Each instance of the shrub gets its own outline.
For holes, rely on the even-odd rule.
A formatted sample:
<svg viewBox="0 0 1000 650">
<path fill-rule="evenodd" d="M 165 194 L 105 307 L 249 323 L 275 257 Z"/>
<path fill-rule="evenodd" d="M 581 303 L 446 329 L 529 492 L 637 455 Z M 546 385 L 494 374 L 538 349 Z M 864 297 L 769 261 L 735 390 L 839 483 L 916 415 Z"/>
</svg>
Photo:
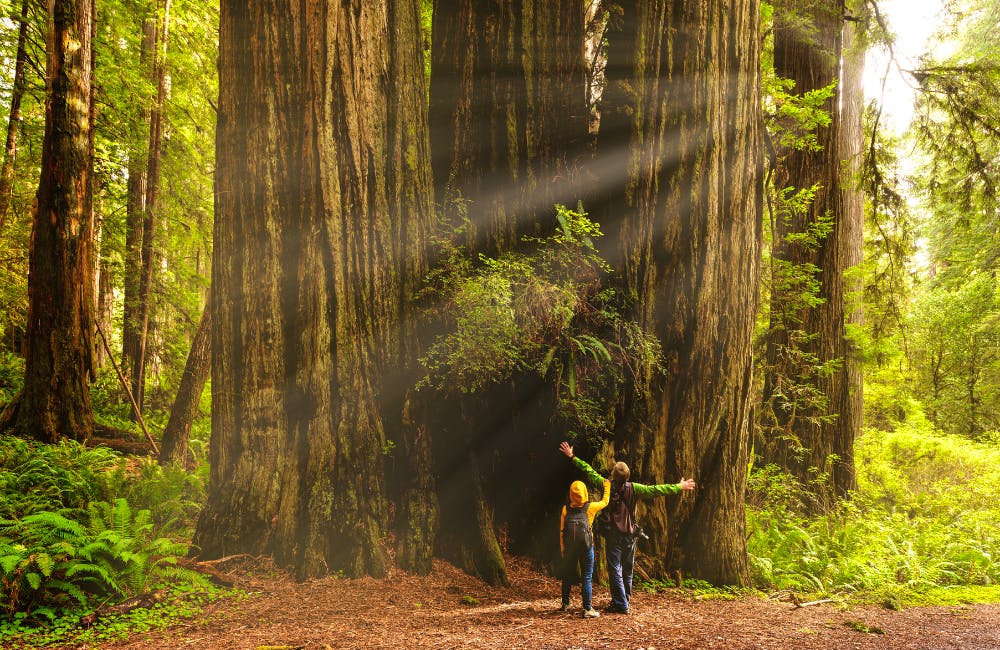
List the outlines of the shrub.
<svg viewBox="0 0 1000 650">
<path fill-rule="evenodd" d="M 123 498 L 114 503 L 96 502 L 88 506 L 89 520 L 85 525 L 54 512 L 39 512 L 17 520 L 0 521 L 0 582 L 4 587 L 0 605 L 11 617 L 17 611 L 31 612 L 53 618 L 58 611 L 75 605 L 87 606 L 93 598 L 126 598 L 144 592 L 160 577 L 182 575 L 196 579 L 195 574 L 164 570 L 186 552 L 186 546 L 163 538 L 151 538 L 152 525 L 149 510 L 134 512 Z"/>
<path fill-rule="evenodd" d="M 798 590 L 825 594 L 890 589 L 917 595 L 941 587 L 998 584 L 1000 567 L 994 560 L 1000 553 L 1000 507 L 994 497 L 1000 490 L 1000 450 L 962 438 L 935 435 L 922 428 L 900 428 L 893 432 L 867 430 L 856 446 L 859 492 L 825 516 L 809 518 L 799 515 L 801 487 L 772 466 L 753 470 L 749 484 L 747 520 L 750 533 L 748 548 L 755 581 L 763 587 Z"/>
<path fill-rule="evenodd" d="M 421 360 L 426 372 L 419 385 L 445 393 L 478 393 L 523 373 L 537 374 L 551 390 L 556 412 L 553 421 L 560 421 L 566 429 L 596 440 L 610 434 L 614 397 L 627 378 L 660 370 L 661 356 L 658 340 L 621 315 L 627 312 L 626 298 L 602 283 L 609 269 L 593 242 L 602 235 L 598 225 L 581 212 L 560 205 L 556 207 L 557 231 L 547 238 L 525 237 L 520 250 L 493 258 L 482 256 L 473 264 L 466 252 L 446 242 L 444 259 L 429 276 L 426 294 L 445 298 L 435 305 L 446 332 L 434 340 Z"/>
<path fill-rule="evenodd" d="M 0 434 L 0 519 L 16 519 L 36 512 L 76 510 L 83 514 L 89 502 L 113 499 L 120 491 L 125 480 L 124 462 L 120 455 L 106 448 L 87 448 L 74 441 L 66 440 L 54 445 L 45 445 Z"/>
</svg>

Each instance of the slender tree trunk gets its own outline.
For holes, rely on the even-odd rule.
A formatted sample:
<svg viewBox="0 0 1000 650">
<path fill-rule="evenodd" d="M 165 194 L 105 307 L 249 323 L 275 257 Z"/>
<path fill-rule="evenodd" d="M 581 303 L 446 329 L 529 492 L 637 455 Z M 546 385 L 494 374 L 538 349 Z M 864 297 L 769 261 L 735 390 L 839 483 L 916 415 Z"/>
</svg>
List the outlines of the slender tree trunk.
<svg viewBox="0 0 1000 650">
<path fill-rule="evenodd" d="M 158 202 L 164 121 L 163 109 L 166 93 L 166 55 L 168 39 L 170 0 L 162 0 L 156 17 L 147 21 L 144 29 L 152 29 L 153 55 L 152 77 L 157 89 L 155 101 L 150 111 L 149 132 L 143 220 L 142 221 L 141 268 L 138 297 L 138 329 L 137 354 L 132 360 L 131 389 L 138 408 L 142 410 L 144 403 L 146 366 L 152 293 L 154 259 L 155 255 L 154 247 L 158 220 Z"/>
<path fill-rule="evenodd" d="M 22 0 L 20 23 L 18 31 L 18 35 L 13 86 L 11 93 L 11 104 L 8 122 L 3 166 L 0 170 L 0 233 L 3 232 L 12 201 L 14 175 L 18 144 L 18 138 L 21 116 L 21 105 L 24 93 L 25 83 L 25 65 L 27 60 L 26 39 L 28 24 L 29 0 Z"/>
<path fill-rule="evenodd" d="M 377 393 L 385 335 L 378 317 L 399 312 L 400 284 L 392 281 L 401 261 L 394 258 L 393 225 L 410 225 L 392 212 L 389 180 L 390 150 L 389 124 L 407 124 L 395 111 L 422 112 L 425 98 L 403 108 L 388 95 L 389 89 L 417 83 L 415 65 L 397 65 L 399 39 L 417 38 L 416 10 L 398 11 L 404 1 L 288 4 L 270 1 L 250 3 L 222 0 L 220 22 L 220 93 L 217 140 L 216 203 L 212 291 L 215 320 L 212 349 L 213 419 L 209 500 L 199 520 L 195 542 L 207 558 L 235 552 L 271 553 L 279 565 L 293 567 L 300 578 L 341 571 L 350 576 L 386 574 L 388 511 L 383 463 L 387 446 Z"/>
<path fill-rule="evenodd" d="M 91 118 L 88 139 L 90 172 L 89 177 L 88 200 L 94 232 L 94 243 L 93 258 L 95 262 L 94 293 L 96 297 L 94 318 L 97 326 L 104 332 L 111 332 L 111 322 L 114 298 L 110 275 L 110 266 L 106 257 L 102 255 L 102 244 L 104 240 L 103 219 L 99 218 L 98 180 L 96 176 L 94 163 L 95 157 L 96 126 L 98 117 L 97 90 L 96 84 L 92 83 L 90 90 L 89 113 Z M 94 351 L 94 371 L 101 369 L 106 361 L 106 352 L 104 346 L 95 344 Z M 97 14 L 96 4 L 91 4 L 91 43 L 96 42 Z M 96 48 L 91 47 L 91 73 L 96 76 Z"/>
<path fill-rule="evenodd" d="M 212 312 L 210 297 L 205 306 L 192 342 L 176 397 L 163 433 L 158 460 L 162 464 L 176 463 L 182 465 L 188 465 L 187 458 L 191 429 L 194 419 L 198 415 L 202 393 L 211 369 L 211 344 Z"/>
<path fill-rule="evenodd" d="M 630 393 L 616 432 L 614 456 L 631 464 L 634 480 L 651 483 L 694 477 L 700 486 L 694 494 L 651 501 L 640 515 L 653 540 L 649 571 L 659 578 L 675 567 L 711 582 L 745 584 L 749 579 L 743 510 L 748 457 L 752 335 L 757 305 L 760 256 L 761 177 L 760 160 L 758 8 L 757 1 L 677 3 L 637 1 L 624 4 L 621 28 L 610 35 L 598 154 L 601 169 L 616 167 L 624 178 L 620 191 L 602 196 L 606 225 L 621 248 L 615 258 L 628 292 L 636 297 L 636 317 L 661 343 L 666 365 L 664 373 L 647 370 Z"/>
<path fill-rule="evenodd" d="M 110 332 L 112 327 L 112 320 L 114 304 L 114 287 L 112 283 L 110 260 L 107 256 L 96 255 L 99 260 L 97 291 L 96 321 L 102 332 Z M 108 362 L 107 350 L 101 345 L 95 345 L 95 369 L 102 369 Z"/>
<path fill-rule="evenodd" d="M 51 443 L 65 437 L 86 440 L 93 432 L 93 418 L 88 390 L 93 370 L 94 318 L 93 230 L 90 189 L 91 164 L 90 145 L 92 62 L 92 4 L 90 0 L 51 0 L 48 42 L 46 124 L 42 155 L 42 165 L 29 261 L 29 309 L 24 389 L 0 417 L 0 428 Z"/>
<path fill-rule="evenodd" d="M 145 247 L 144 227 L 147 212 L 146 208 L 148 175 L 148 138 L 135 145 L 135 149 L 130 155 L 128 170 L 123 314 L 122 337 L 122 371 L 129 380 L 130 390 L 135 391 L 136 368 L 143 354 L 145 331 L 143 316 L 142 280 L 144 268 L 143 252 Z M 148 19 L 143 22 L 140 50 L 140 67 L 152 78 L 156 44 L 155 19 Z M 140 123 L 148 123 L 151 110 L 144 104 L 139 110 Z"/>
</svg>

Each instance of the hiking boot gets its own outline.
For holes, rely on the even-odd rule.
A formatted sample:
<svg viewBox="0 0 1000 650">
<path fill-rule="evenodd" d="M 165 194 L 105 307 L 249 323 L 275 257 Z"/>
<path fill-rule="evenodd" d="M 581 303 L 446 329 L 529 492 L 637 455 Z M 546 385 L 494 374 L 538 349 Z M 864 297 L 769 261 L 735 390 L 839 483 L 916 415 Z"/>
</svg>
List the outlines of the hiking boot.
<svg viewBox="0 0 1000 650">
<path fill-rule="evenodd" d="M 613 614 L 630 615 L 630 610 L 626 608 L 622 608 L 612 605 L 610 605 L 604 609 L 605 613 Z"/>
<path fill-rule="evenodd" d="M 600 613 L 592 608 L 591 608 L 584 611 L 582 616 L 585 618 L 595 618 L 600 617 Z"/>
<path fill-rule="evenodd" d="M 569 603 L 562 603 L 558 611 L 564 612 L 569 610 L 571 608 L 570 607 Z"/>
</svg>

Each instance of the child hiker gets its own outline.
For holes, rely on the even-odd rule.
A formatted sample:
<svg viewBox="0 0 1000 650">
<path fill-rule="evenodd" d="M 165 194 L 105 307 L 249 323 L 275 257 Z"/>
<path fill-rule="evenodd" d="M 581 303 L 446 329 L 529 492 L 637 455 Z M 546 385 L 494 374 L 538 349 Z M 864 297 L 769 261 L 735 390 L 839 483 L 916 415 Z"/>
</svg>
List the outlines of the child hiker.
<svg viewBox="0 0 1000 650">
<path fill-rule="evenodd" d="M 569 503 L 563 507 L 560 519 L 560 548 L 562 556 L 560 575 L 562 579 L 562 611 L 569 610 L 571 586 L 577 582 L 577 568 L 579 572 L 584 618 L 595 618 L 601 615 L 592 607 L 592 580 L 594 565 L 594 543 L 592 526 L 595 515 L 608 504 L 610 492 L 610 481 L 603 480 L 603 499 L 597 502 L 590 501 L 586 485 L 578 479 L 571 484 L 569 492 Z"/>
</svg>

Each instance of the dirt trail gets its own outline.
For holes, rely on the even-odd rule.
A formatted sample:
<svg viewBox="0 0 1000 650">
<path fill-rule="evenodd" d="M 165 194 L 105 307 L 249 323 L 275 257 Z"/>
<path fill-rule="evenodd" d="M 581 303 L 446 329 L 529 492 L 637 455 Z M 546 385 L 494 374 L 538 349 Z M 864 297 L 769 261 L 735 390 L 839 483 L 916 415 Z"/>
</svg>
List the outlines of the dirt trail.
<svg viewBox="0 0 1000 650">
<path fill-rule="evenodd" d="M 582 620 L 577 589 L 573 594 L 573 612 L 559 612 L 559 583 L 514 560 L 510 568 L 511 587 L 491 588 L 445 563 L 436 563 L 434 575 L 422 578 L 396 573 L 384 580 L 329 578 L 297 584 L 280 573 L 256 568 L 237 571 L 240 587 L 252 594 L 248 600 L 217 603 L 205 609 L 204 617 L 165 631 L 102 647 L 120 649 L 153 649 L 172 648 L 253 650 L 266 645 L 319 650 L 325 648 L 527 648 L 664 650 L 725 649 L 847 649 L 1000 650 L 1000 605 L 918 608 L 899 611 L 870 607 L 842 611 L 830 603 L 800 608 L 788 603 L 749 597 L 738 601 L 698 600 L 682 590 L 660 594 L 636 593 L 633 597 L 633 613 L 628 616 L 605 614 L 596 620 Z M 607 589 L 595 587 L 595 606 L 599 608 L 609 603 Z"/>
</svg>

